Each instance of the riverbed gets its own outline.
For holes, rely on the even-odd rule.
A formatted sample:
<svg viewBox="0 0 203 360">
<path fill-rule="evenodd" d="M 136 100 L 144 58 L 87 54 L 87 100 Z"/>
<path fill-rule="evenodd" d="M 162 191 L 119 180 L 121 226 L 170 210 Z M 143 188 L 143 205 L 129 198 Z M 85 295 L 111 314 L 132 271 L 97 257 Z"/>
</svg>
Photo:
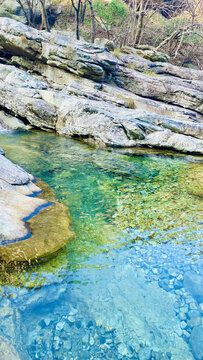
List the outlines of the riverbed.
<svg viewBox="0 0 203 360">
<path fill-rule="evenodd" d="M 55 192 L 58 200 L 69 207 L 76 238 L 54 256 L 22 269 L 6 269 L 0 275 L 0 327 L 18 351 L 22 359 L 71 360 L 88 359 L 183 360 L 202 359 L 203 315 L 203 277 L 202 254 L 203 222 L 202 210 L 203 184 L 203 163 L 202 158 L 160 151 L 109 149 L 93 147 L 73 139 L 63 138 L 50 133 L 35 130 L 28 132 L 5 133 L 0 135 L 0 145 L 4 150 L 7 157 L 21 166 L 36 177 L 48 183 Z M 45 229 L 48 238 L 50 229 Z"/>
</svg>

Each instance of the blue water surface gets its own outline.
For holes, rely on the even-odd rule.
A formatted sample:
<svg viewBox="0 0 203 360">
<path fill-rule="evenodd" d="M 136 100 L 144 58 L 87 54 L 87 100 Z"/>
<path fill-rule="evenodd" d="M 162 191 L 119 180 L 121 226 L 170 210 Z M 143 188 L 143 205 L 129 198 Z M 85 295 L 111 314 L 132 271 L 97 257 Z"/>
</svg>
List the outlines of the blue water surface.
<svg viewBox="0 0 203 360">
<path fill-rule="evenodd" d="M 202 169 L 201 159 L 192 157 L 161 153 L 112 150 L 91 147 L 80 142 L 37 131 L 24 133 L 1 134 L 0 144 L 5 151 L 6 156 L 23 167 L 37 177 L 47 182 L 55 191 L 58 199 L 69 207 L 76 238 L 55 256 L 47 260 L 23 269 L 2 271 L 0 279 L 0 327 L 3 334 L 9 338 L 19 353 L 22 360 L 32 359 L 61 360 L 97 359 L 176 360 L 203 359 L 203 322 L 202 318 L 203 308 L 202 226 L 201 216 L 202 202 L 198 187 Z M 196 178 L 191 180 L 189 176 L 190 172 Z M 190 180 L 186 187 L 186 178 Z"/>
</svg>

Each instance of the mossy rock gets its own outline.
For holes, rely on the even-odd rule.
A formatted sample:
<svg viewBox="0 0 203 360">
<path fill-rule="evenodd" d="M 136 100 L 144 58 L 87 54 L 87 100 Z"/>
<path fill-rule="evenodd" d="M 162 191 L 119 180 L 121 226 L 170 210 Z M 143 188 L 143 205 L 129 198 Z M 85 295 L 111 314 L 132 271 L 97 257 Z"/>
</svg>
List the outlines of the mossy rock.
<svg viewBox="0 0 203 360">
<path fill-rule="evenodd" d="M 166 54 L 159 52 L 155 50 L 146 50 L 136 49 L 137 55 L 153 62 L 168 62 L 170 61 L 170 57 Z"/>
<path fill-rule="evenodd" d="M 12 262 L 30 262 L 30 261 L 46 257 L 56 252 L 76 237 L 71 227 L 71 221 L 69 212 L 66 206 L 58 202 L 52 189 L 48 185 L 41 181 L 39 181 L 39 186 L 44 190 L 43 194 L 40 194 L 40 198 L 43 198 L 48 201 L 46 208 L 26 222 L 28 227 L 29 227 L 32 235 L 27 239 L 10 243 L 6 245 L 0 246 L 0 258 L 2 261 L 7 263 Z"/>
</svg>

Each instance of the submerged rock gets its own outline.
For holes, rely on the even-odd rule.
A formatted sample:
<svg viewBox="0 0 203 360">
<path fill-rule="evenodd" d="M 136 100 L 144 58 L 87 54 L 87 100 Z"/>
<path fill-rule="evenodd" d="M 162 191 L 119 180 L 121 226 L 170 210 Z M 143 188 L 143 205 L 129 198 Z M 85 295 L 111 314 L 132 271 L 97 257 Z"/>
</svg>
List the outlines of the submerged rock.
<svg viewBox="0 0 203 360">
<path fill-rule="evenodd" d="M 190 344 L 192 348 L 193 353 L 195 357 L 195 359 L 199 360 L 203 359 L 203 326 L 197 326 L 199 327 L 194 327 L 191 334 L 190 340 Z"/>
<path fill-rule="evenodd" d="M 184 280 L 184 286 L 191 294 L 198 303 L 199 303 L 203 302 L 203 272 L 202 272 L 199 274 L 192 271 L 189 271 L 185 273 Z"/>
<path fill-rule="evenodd" d="M 6 360 L 4 359 L 11 360 L 21 360 L 19 355 L 16 350 L 7 338 L 2 334 L 0 334 L 0 360 Z"/>
</svg>

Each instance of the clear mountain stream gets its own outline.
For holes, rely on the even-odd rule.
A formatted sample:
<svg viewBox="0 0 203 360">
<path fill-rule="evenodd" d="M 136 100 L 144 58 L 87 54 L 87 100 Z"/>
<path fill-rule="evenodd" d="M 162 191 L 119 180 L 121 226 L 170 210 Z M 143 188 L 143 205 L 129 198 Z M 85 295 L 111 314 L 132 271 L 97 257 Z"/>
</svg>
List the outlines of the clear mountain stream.
<svg viewBox="0 0 203 360">
<path fill-rule="evenodd" d="M 203 162 L 201 158 L 167 152 L 97 148 L 74 140 L 35 130 L 36 131 L 5 133 L 0 135 L 0 145 L 4 150 L 7 157 L 21 166 L 27 171 L 49 184 L 54 190 L 59 201 L 63 202 L 69 209 L 76 238 L 63 249 L 45 261 L 20 269 L 2 271 L 0 275 L 0 329 L 11 341 L 20 354 L 21 359 L 62 360 L 132 359 L 137 360 L 203 360 L 203 267 L 201 254 L 203 233 L 202 199 L 203 195 Z M 45 229 L 48 238 L 50 229 Z"/>
</svg>

